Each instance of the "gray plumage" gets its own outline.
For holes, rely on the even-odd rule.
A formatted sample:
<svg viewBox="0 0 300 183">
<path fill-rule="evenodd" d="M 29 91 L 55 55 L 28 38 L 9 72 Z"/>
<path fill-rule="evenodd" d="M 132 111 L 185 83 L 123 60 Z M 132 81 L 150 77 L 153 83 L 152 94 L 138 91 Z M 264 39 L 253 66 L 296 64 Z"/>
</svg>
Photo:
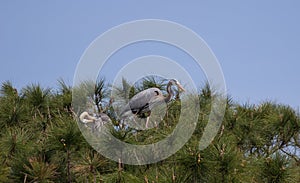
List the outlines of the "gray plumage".
<svg viewBox="0 0 300 183">
<path fill-rule="evenodd" d="M 111 121 L 110 117 L 106 114 L 105 113 L 101 113 L 99 114 L 98 114 L 96 119 L 95 122 L 94 128 L 97 129 L 106 124 L 106 123 L 110 123 Z"/>
<path fill-rule="evenodd" d="M 131 112 L 138 115 L 151 111 L 153 105 L 156 98 L 160 98 L 160 96 L 163 96 L 161 91 L 157 88 L 149 88 L 149 89 L 142 91 L 137 94 L 131 98 L 131 99 L 121 114 L 122 115 L 126 113 L 127 112 Z"/>
<path fill-rule="evenodd" d="M 90 115 L 88 112 L 84 111 L 85 112 L 81 113 L 80 118 L 79 116 L 80 121 L 84 123 L 86 127 L 88 123 L 89 124 L 92 126 L 92 130 L 94 131 L 94 129 L 98 129 L 105 124 L 111 122 L 111 120 L 107 114 L 103 113 L 97 114 L 95 117 Z"/>
<path fill-rule="evenodd" d="M 110 117 L 106 114 L 105 113 L 101 113 L 97 115 L 97 119 L 101 119 L 104 123 L 105 124 L 109 122 L 111 122 L 111 121 Z"/>
<path fill-rule="evenodd" d="M 142 91 L 133 96 L 120 114 L 120 115 L 122 119 L 127 117 L 128 116 L 133 113 L 139 117 L 143 118 L 147 117 L 147 123 L 149 118 L 148 118 L 151 113 L 151 110 L 156 106 L 165 103 L 169 102 L 172 98 L 173 96 L 173 92 L 171 86 L 175 85 L 179 88 L 177 89 L 184 91 L 184 89 L 178 81 L 174 79 L 171 79 L 168 84 L 167 87 L 168 96 L 163 96 L 163 94 L 160 89 L 156 88 L 150 88 Z M 146 122 L 146 126 L 147 128 L 147 124 Z"/>
</svg>

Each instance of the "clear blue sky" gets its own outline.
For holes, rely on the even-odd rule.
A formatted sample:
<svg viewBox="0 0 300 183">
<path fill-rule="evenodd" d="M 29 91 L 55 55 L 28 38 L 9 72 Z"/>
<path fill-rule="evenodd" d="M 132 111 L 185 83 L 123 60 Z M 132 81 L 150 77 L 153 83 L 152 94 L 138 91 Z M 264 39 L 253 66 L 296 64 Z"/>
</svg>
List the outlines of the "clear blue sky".
<svg viewBox="0 0 300 183">
<path fill-rule="evenodd" d="M 76 66 L 83 52 L 94 39 L 107 30 L 122 23 L 139 19 L 147 19 L 151 18 L 168 20 L 176 22 L 190 28 L 203 38 L 211 48 L 221 64 L 225 77 L 228 93 L 238 102 L 258 103 L 268 99 L 287 104 L 296 108 L 300 106 L 300 23 L 300 0 L 274 1 L 269 0 L 263 1 L 256 0 L 240 1 L 182 1 L 178 4 L 171 1 L 98 1 L 62 1 L 58 0 L 48 1 L 22 1 L 8 0 L 0 2 L 0 82 L 10 80 L 16 88 L 21 88 L 30 83 L 39 83 L 43 86 L 55 87 L 57 79 L 62 78 L 71 84 Z"/>
</svg>

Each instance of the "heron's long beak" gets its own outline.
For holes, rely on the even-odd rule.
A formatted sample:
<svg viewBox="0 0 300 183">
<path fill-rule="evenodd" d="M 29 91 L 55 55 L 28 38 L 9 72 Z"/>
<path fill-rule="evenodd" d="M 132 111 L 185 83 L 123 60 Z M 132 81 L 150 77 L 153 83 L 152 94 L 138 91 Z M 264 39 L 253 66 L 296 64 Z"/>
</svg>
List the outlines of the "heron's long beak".
<svg viewBox="0 0 300 183">
<path fill-rule="evenodd" d="M 182 85 L 178 83 L 177 85 L 179 89 L 179 90 L 184 92 L 185 90 Z"/>
</svg>

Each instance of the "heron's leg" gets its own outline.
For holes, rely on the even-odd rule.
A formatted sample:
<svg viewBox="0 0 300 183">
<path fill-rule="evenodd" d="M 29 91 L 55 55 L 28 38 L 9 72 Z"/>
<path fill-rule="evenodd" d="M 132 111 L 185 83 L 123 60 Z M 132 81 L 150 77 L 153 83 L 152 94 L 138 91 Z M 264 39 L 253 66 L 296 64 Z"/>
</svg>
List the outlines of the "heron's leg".
<svg viewBox="0 0 300 183">
<path fill-rule="evenodd" d="M 137 114 L 133 114 L 133 115 L 129 117 L 130 119 L 133 123 L 131 124 L 136 125 L 138 124 L 136 120 L 137 117 L 138 119 L 138 115 Z"/>
<path fill-rule="evenodd" d="M 100 126 L 102 125 L 102 121 L 100 117 L 99 119 L 96 120 L 94 124 L 94 130 L 99 130 Z"/>
<path fill-rule="evenodd" d="M 154 123 L 154 124 L 156 128 L 158 128 L 158 124 L 155 120 Z"/>
<path fill-rule="evenodd" d="M 149 116 L 146 118 L 146 130 L 148 128 Z"/>
</svg>

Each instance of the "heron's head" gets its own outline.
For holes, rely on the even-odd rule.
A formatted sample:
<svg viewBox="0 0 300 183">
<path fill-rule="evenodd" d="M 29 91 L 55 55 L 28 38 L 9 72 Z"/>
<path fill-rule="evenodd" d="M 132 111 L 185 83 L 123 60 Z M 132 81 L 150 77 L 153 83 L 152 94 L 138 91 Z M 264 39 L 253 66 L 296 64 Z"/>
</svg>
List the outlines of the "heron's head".
<svg viewBox="0 0 300 183">
<path fill-rule="evenodd" d="M 178 80 L 174 79 L 171 79 L 170 82 L 172 85 L 176 85 L 178 87 L 179 91 L 185 91 L 185 90 Z"/>
</svg>

